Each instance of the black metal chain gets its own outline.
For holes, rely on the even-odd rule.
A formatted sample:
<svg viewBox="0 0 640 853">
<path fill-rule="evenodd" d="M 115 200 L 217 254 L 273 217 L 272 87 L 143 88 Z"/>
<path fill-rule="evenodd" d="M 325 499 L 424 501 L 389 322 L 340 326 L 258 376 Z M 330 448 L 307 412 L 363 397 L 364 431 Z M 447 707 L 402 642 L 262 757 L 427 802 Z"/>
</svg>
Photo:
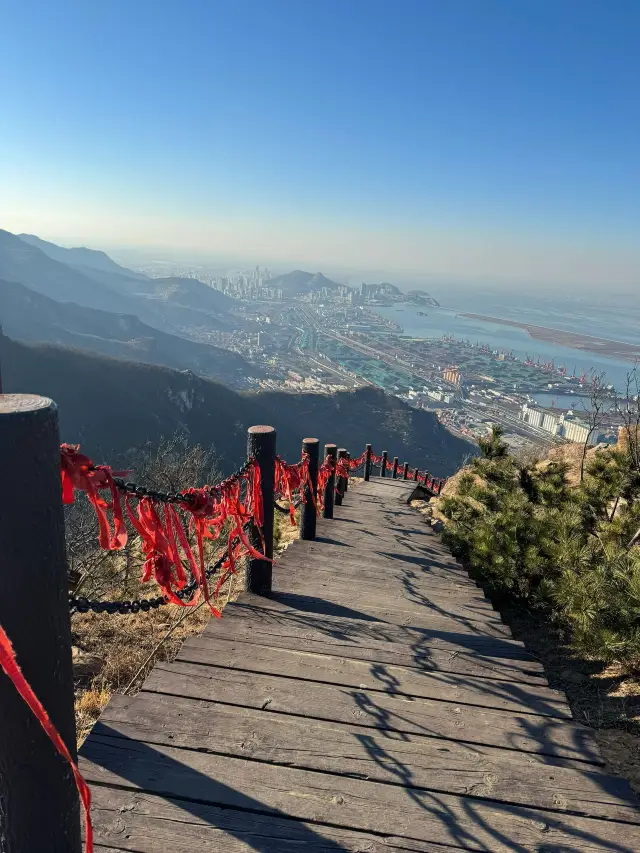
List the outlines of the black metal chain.
<svg viewBox="0 0 640 853">
<path fill-rule="evenodd" d="M 170 603 L 166 596 L 162 595 L 157 597 L 140 599 L 117 601 L 111 601 L 91 600 L 84 597 L 69 597 L 69 604 L 71 615 L 75 612 L 82 613 L 92 612 L 125 615 L 141 611 L 146 612 Z M 199 585 L 198 580 L 194 578 L 191 582 L 175 594 L 182 600 L 188 599 L 194 594 Z M 213 576 L 221 567 L 228 555 L 227 548 L 215 563 L 207 569 L 205 573 L 207 578 Z M 251 528 L 251 521 L 244 526 L 245 533 Z M 234 540 L 234 545 L 238 541 L 237 536 Z"/>
<path fill-rule="evenodd" d="M 123 493 L 130 494 L 139 498 L 146 498 L 163 503 L 189 503 L 194 501 L 195 497 L 187 492 L 166 492 L 145 487 L 132 482 L 127 482 L 122 478 L 114 476 L 113 481 L 117 489 Z M 250 458 L 237 470 L 218 484 L 206 487 L 210 492 L 215 493 L 219 492 L 230 483 L 242 477 L 254 463 L 254 459 Z"/>
</svg>

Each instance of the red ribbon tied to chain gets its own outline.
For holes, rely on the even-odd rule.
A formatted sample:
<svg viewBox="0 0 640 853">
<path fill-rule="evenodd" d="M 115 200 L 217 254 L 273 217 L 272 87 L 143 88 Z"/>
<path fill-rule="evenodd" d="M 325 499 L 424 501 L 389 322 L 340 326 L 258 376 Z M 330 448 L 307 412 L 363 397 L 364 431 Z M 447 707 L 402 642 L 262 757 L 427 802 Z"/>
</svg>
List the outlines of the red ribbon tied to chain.
<svg viewBox="0 0 640 853">
<path fill-rule="evenodd" d="M 84 491 L 95 510 L 99 526 L 99 543 L 104 550 L 120 550 L 127 544 L 127 534 L 119 494 L 114 481 L 114 473 L 109 466 L 95 466 L 87 456 L 79 452 L 79 445 L 62 444 L 60 450 L 63 503 L 68 504 L 74 503 L 74 489 Z M 98 493 L 98 489 L 109 489 L 111 496 L 111 504 L 107 503 Z M 111 529 L 107 515 L 109 508 L 113 512 L 113 529 Z"/>
<path fill-rule="evenodd" d="M 288 464 L 277 455 L 275 460 L 274 481 L 274 491 L 277 496 L 282 496 L 288 501 L 291 524 L 295 526 L 295 508 L 293 496 L 293 492 L 298 491 L 300 495 L 300 500 L 305 505 L 307 501 L 306 495 L 307 487 L 312 499 L 315 503 L 309 469 L 310 459 L 308 453 L 303 453 L 301 461 L 295 464 Z"/>
<path fill-rule="evenodd" d="M 367 452 L 366 450 L 356 459 L 352 459 L 348 460 L 349 468 L 352 471 L 357 469 L 363 465 L 366 460 Z"/>
<path fill-rule="evenodd" d="M 47 712 L 35 694 L 24 675 L 18 663 L 14 649 L 4 629 L 0 625 L 0 668 L 4 671 L 15 687 L 21 697 L 38 721 L 51 741 L 58 753 L 67 761 L 71 768 L 84 812 L 85 826 L 86 853 L 93 853 L 93 833 L 90 813 L 91 797 L 89 788 L 62 738 L 50 718 Z"/>
<path fill-rule="evenodd" d="M 336 466 L 336 462 L 331 455 L 327 455 L 323 463 L 319 468 L 318 472 L 317 487 L 317 505 L 320 509 L 324 509 L 324 498 L 325 490 L 328 480 L 335 471 Z"/>
</svg>

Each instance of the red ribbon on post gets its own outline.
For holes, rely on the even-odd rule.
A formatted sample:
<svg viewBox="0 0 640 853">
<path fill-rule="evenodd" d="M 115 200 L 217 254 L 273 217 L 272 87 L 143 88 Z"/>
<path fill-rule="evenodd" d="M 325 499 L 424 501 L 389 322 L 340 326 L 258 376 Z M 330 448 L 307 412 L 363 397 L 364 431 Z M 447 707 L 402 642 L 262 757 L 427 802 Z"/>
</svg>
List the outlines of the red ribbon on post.
<svg viewBox="0 0 640 853">
<path fill-rule="evenodd" d="M 295 527 L 295 510 L 293 492 L 298 491 L 302 504 L 306 503 L 305 488 L 307 486 L 313 500 L 313 493 L 309 470 L 309 456 L 305 452 L 300 462 L 292 465 L 287 463 L 277 455 L 275 459 L 275 495 L 284 497 L 289 503 L 289 508 L 291 523 Z"/>
<path fill-rule="evenodd" d="M 323 463 L 318 470 L 316 505 L 320 510 L 324 508 L 324 496 L 327 483 L 329 479 L 336 469 L 336 463 L 332 456 L 327 455 Z"/>
<path fill-rule="evenodd" d="M 37 719 L 59 754 L 67 761 L 71 768 L 84 812 L 86 849 L 86 853 L 93 853 L 93 833 L 90 813 L 91 801 L 90 789 L 81 774 L 77 765 L 63 740 L 40 701 L 27 681 L 19 665 L 12 645 L 4 629 L 0 625 L 0 667 L 10 679 L 23 700 Z"/>
</svg>

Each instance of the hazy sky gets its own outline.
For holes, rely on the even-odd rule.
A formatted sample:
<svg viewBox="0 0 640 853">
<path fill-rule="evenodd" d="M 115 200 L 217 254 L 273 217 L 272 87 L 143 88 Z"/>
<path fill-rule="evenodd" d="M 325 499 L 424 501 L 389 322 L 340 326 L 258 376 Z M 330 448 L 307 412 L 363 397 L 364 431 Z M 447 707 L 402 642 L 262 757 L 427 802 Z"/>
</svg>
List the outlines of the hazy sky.
<svg viewBox="0 0 640 853">
<path fill-rule="evenodd" d="M 200 0 L 86 1 L 0 2 L 0 228 L 31 232 L 68 244 L 166 246 L 321 268 L 348 267 L 387 270 L 391 275 L 640 288 L 640 0 Z"/>
</svg>

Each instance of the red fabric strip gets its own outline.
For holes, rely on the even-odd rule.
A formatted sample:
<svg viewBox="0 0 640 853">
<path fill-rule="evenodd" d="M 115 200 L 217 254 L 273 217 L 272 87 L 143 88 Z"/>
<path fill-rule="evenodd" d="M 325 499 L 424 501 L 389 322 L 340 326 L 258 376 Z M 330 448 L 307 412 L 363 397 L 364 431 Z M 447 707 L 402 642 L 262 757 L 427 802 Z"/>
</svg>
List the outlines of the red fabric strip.
<svg viewBox="0 0 640 853">
<path fill-rule="evenodd" d="M 60 735 L 50 719 L 46 711 L 30 686 L 20 668 L 12 645 L 4 629 L 0 625 L 0 665 L 15 687 L 19 694 L 37 719 L 60 755 L 68 762 L 71 768 L 84 812 L 86 853 L 93 853 L 93 833 L 90 813 L 91 801 L 91 794 L 88 786 Z"/>
</svg>

